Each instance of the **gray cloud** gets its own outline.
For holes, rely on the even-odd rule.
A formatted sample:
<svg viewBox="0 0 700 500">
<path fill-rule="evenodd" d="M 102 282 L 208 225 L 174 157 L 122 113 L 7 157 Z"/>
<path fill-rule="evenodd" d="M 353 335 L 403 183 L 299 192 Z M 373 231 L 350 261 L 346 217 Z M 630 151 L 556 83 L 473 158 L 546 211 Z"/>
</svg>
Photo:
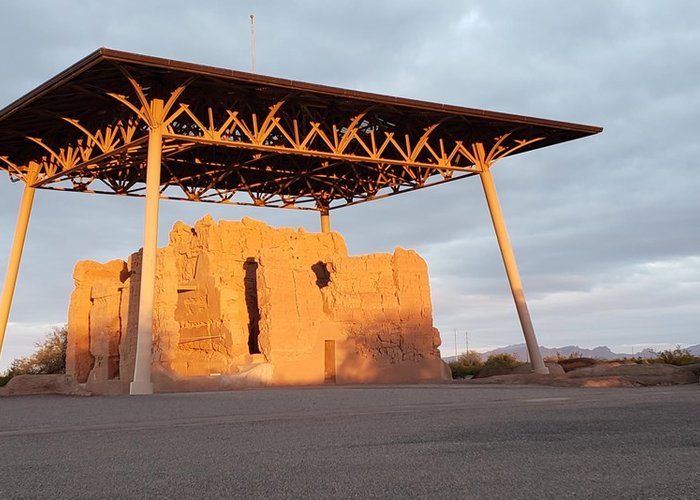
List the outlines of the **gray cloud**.
<svg viewBox="0 0 700 500">
<path fill-rule="evenodd" d="M 700 241 L 700 189 L 697 111 L 700 107 L 699 4 L 689 0 L 668 5 L 651 2 L 594 0 L 586 2 L 537 1 L 403 2 L 358 1 L 343 6 L 321 1 L 213 2 L 121 2 L 119 10 L 104 2 L 53 2 L 17 0 L 3 3 L 4 26 L 0 34 L 0 107 L 12 101 L 100 46 L 245 70 L 250 67 L 248 14 L 256 14 L 257 68 L 261 73 L 382 93 L 605 126 L 604 134 L 507 159 L 494 168 L 494 175 L 540 340 L 549 344 L 609 345 L 698 343 L 700 318 L 698 264 Z M 417 249 L 427 260 L 431 269 L 436 324 L 445 333 L 447 353 L 452 351 L 452 329 L 470 330 L 471 346 L 489 346 L 522 341 L 479 181 L 472 179 L 333 212 L 333 227 L 343 233 L 352 253 L 391 251 L 395 245 Z M 141 245 L 141 200 L 41 191 L 37 199 L 1 367 L 27 349 L 48 323 L 64 321 L 72 282 L 71 273 L 75 260 L 123 258 Z M 314 231 L 319 223 L 314 214 L 163 202 L 160 241 L 166 243 L 168 229 L 178 218 L 191 223 L 209 211 L 217 218 L 257 217 L 275 225 L 303 226 Z M 6 261 L 22 186 L 0 177 L 0 266 Z"/>
</svg>

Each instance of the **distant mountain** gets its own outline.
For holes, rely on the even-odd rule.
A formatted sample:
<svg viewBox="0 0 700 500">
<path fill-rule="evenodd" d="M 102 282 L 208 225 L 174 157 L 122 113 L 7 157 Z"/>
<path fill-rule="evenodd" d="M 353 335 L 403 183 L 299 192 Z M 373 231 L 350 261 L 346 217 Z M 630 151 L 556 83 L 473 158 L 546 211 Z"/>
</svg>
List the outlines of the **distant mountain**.
<svg viewBox="0 0 700 500">
<path fill-rule="evenodd" d="M 609 347 L 605 346 L 599 346 L 592 349 L 588 349 L 573 345 L 554 348 L 540 347 L 543 357 L 555 356 L 559 355 L 565 358 L 576 354 L 577 356 L 608 360 L 634 357 L 649 358 L 654 358 L 658 354 L 653 350 L 648 348 L 638 352 L 633 353 L 618 353 L 611 351 Z M 522 343 L 508 346 L 481 353 L 481 357 L 485 360 L 491 355 L 505 353 L 513 354 L 518 359 L 524 361 L 528 359 L 526 344 Z M 693 355 L 700 356 L 700 344 L 683 348 L 688 350 Z M 455 355 L 443 358 L 447 363 L 456 359 Z"/>
<path fill-rule="evenodd" d="M 540 347 L 543 357 L 555 356 L 568 357 L 574 355 L 582 357 L 587 357 L 599 359 L 615 359 L 632 356 L 631 354 L 617 353 L 613 352 L 606 346 L 599 346 L 593 349 L 588 349 L 573 345 L 554 348 Z M 528 358 L 526 345 L 523 343 L 508 346 L 483 353 L 482 355 L 485 359 L 494 354 L 509 353 L 524 361 Z M 635 355 L 641 355 L 641 353 L 636 353 Z"/>
</svg>

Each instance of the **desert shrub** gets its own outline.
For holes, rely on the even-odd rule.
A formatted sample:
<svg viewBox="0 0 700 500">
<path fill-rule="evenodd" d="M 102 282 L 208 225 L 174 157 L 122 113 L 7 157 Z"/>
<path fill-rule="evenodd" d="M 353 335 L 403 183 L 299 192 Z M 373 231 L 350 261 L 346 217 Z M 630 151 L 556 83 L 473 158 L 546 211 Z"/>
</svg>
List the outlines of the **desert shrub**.
<svg viewBox="0 0 700 500">
<path fill-rule="evenodd" d="M 675 349 L 666 350 L 656 353 L 656 357 L 651 360 L 657 363 L 662 363 L 676 365 L 687 365 L 696 363 L 700 363 L 700 356 L 694 356 L 686 349 L 682 349 L 679 344 Z"/>
<path fill-rule="evenodd" d="M 483 362 L 479 353 L 475 351 L 468 351 L 459 356 L 456 360 L 449 363 L 453 378 L 457 379 L 460 378 L 465 378 L 466 376 L 473 375 L 483 367 Z"/>
<path fill-rule="evenodd" d="M 13 360 L 9 369 L 0 375 L 0 385 L 4 385 L 14 376 L 25 374 L 50 374 L 65 373 L 65 366 L 67 342 L 67 328 L 64 326 L 55 328 L 39 342 L 35 343 L 37 350 L 30 356 Z"/>
<path fill-rule="evenodd" d="M 498 354 L 494 354 L 488 357 L 488 358 L 484 364 L 484 367 L 493 368 L 499 367 L 514 368 L 523 365 L 524 363 L 518 360 L 513 354 L 507 353 L 502 353 Z"/>
<path fill-rule="evenodd" d="M 545 363 L 560 363 L 561 361 L 582 358 L 582 354 L 578 351 L 575 351 L 566 356 L 563 355 L 557 351 L 555 355 L 547 356 L 543 359 Z"/>
</svg>

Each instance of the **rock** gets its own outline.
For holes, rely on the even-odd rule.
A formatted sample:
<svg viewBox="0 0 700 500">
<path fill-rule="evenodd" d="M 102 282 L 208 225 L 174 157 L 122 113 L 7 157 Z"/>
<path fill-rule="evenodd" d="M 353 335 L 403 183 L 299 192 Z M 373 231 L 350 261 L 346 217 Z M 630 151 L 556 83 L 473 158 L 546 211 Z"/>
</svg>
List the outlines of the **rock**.
<svg viewBox="0 0 700 500">
<path fill-rule="evenodd" d="M 253 219 L 215 222 L 209 215 L 190 227 L 178 221 L 172 229 L 168 246 L 158 250 L 153 317 L 153 370 L 155 391 L 201 386 L 240 386 L 299 384 L 431 381 L 449 378 L 449 370 L 439 356 L 440 334 L 433 326 L 427 265 L 414 251 L 397 248 L 394 253 L 349 257 L 343 239 L 338 233 L 308 233 L 287 228 L 275 229 Z M 133 377 L 140 280 L 140 252 L 127 260 L 107 263 L 79 262 L 74 273 L 76 286 L 69 310 L 69 372 L 99 392 L 127 386 Z M 125 383 L 103 384 L 116 379 Z"/>
<path fill-rule="evenodd" d="M 11 396 L 41 394 L 54 394 L 78 396 L 89 396 L 92 394 L 80 386 L 71 375 L 61 374 L 45 374 L 43 375 L 19 375 L 12 378 L 5 386 L 0 388 L 0 396 Z"/>
</svg>

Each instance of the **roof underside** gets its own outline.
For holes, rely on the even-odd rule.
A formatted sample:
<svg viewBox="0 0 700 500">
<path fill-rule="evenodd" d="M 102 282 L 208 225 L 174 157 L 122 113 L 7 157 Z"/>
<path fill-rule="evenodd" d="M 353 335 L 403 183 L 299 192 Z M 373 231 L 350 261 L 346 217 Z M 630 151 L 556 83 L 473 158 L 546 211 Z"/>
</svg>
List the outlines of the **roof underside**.
<svg viewBox="0 0 700 500">
<path fill-rule="evenodd" d="M 318 209 L 335 208 L 477 174 L 480 150 L 494 159 L 598 133 L 601 128 L 357 92 L 166 60 L 105 49 L 100 49 L 0 112 L 0 167 L 14 179 L 27 178 L 35 187 L 139 196 L 145 192 L 145 171 L 149 131 L 154 121 L 148 110 L 153 100 L 162 99 L 168 108 L 163 131 L 162 197 L 277 207 Z M 27 175 L 32 167 L 39 170 L 36 178 Z"/>
</svg>

